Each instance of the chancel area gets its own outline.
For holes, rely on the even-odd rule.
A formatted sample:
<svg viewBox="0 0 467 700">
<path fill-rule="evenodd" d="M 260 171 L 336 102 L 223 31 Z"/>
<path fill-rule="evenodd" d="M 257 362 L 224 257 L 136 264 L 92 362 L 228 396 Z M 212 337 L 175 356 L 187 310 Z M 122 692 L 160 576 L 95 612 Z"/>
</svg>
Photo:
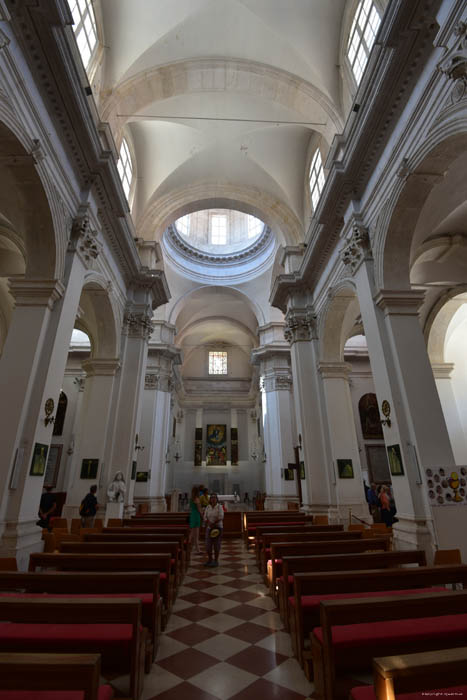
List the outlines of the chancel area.
<svg viewBox="0 0 467 700">
<path fill-rule="evenodd" d="M 86 700 L 129 698 L 136 700 L 248 700 L 252 698 L 386 700 L 437 690 L 448 666 L 453 671 L 451 687 L 464 687 L 467 638 L 464 586 L 467 542 L 467 9 L 464 0 L 19 0 L 0 0 L 0 620 L 0 693 L 35 692 L 39 700 L 63 700 L 76 691 Z M 331 629 L 340 618 L 353 628 L 359 619 L 342 603 L 304 601 L 323 593 L 366 598 L 358 609 L 362 625 L 379 621 L 368 597 L 396 595 L 394 618 L 382 617 L 392 648 L 365 628 L 372 657 L 357 633 L 332 648 Z M 217 549 L 209 539 L 208 499 L 215 494 L 223 512 Z M 51 642 L 20 626 L 61 622 L 69 628 Z M 423 618 L 424 645 L 396 627 L 411 617 Z M 96 637 L 79 646 L 74 627 L 95 624 Z M 216 551 L 220 569 L 210 570 L 195 550 Z M 369 679 L 365 690 L 347 679 L 349 670 Z M 87 660 L 61 659 L 59 651 L 95 657 Z M 427 651 L 429 661 L 394 657 Z M 31 687 L 14 687 L 17 678 L 36 678 Z M 114 646 L 106 624 L 120 626 Z M 53 659 L 29 659 L 49 648 Z M 199 538 L 191 515 L 200 511 Z M 108 684 L 99 688 L 100 669 Z"/>
</svg>

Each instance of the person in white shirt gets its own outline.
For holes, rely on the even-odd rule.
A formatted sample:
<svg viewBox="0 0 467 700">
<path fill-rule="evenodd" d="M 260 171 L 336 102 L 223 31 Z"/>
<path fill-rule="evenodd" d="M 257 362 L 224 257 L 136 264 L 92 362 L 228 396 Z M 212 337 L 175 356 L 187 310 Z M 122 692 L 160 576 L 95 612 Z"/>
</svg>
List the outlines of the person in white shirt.
<svg viewBox="0 0 467 700">
<path fill-rule="evenodd" d="M 210 497 L 209 503 L 206 508 L 204 514 L 204 520 L 206 524 L 206 529 L 205 538 L 208 560 L 204 565 L 210 567 L 217 567 L 220 550 L 221 546 L 223 527 L 224 512 L 222 507 L 218 500 L 217 494 L 213 493 Z M 215 537 L 210 536 L 212 531 L 215 535 L 216 530 L 219 534 Z M 214 561 L 213 558 L 213 550 L 214 552 Z"/>
</svg>

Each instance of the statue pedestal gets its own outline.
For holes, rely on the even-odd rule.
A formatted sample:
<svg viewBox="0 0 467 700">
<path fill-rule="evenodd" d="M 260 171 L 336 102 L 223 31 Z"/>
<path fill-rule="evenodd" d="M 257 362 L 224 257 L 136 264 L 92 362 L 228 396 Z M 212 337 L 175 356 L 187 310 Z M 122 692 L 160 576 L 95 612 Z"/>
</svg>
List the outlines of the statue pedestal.
<svg viewBox="0 0 467 700">
<path fill-rule="evenodd" d="M 109 502 L 106 504 L 105 519 L 104 525 L 106 526 L 109 518 L 116 518 L 121 519 L 123 518 L 124 504 L 123 502 Z"/>
</svg>

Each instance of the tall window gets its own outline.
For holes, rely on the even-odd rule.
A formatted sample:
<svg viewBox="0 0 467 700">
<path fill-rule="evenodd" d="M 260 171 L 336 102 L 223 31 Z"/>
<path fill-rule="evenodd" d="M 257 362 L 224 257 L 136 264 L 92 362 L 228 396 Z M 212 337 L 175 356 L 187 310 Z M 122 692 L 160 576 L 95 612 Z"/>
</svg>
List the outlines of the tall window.
<svg viewBox="0 0 467 700">
<path fill-rule="evenodd" d="M 223 351 L 209 351 L 209 374 L 227 374 L 227 352 Z"/>
<path fill-rule="evenodd" d="M 211 215 L 211 243 L 218 245 L 225 245 L 227 241 L 227 217 L 224 215 Z"/>
<path fill-rule="evenodd" d="M 317 205 L 325 182 L 324 173 L 320 151 L 318 148 L 313 157 L 310 169 L 310 175 L 309 177 L 312 207 L 314 211 Z"/>
<path fill-rule="evenodd" d="M 189 236 L 190 228 L 190 215 L 186 215 L 176 220 L 176 227 L 178 231 L 186 236 Z"/>
<path fill-rule="evenodd" d="M 125 194 L 128 200 L 131 187 L 132 177 L 133 171 L 130 153 L 127 142 L 123 139 L 120 151 L 119 158 L 117 165 Z"/>
<path fill-rule="evenodd" d="M 74 31 L 77 43 L 85 69 L 89 68 L 88 67 L 97 44 L 97 34 L 95 17 L 91 0 L 69 0 L 69 5 L 74 21 Z"/>
<path fill-rule="evenodd" d="M 360 0 L 352 25 L 349 38 L 347 53 L 356 82 L 359 84 L 362 76 L 381 21 L 381 18 L 372 0 Z"/>
<path fill-rule="evenodd" d="M 248 215 L 248 239 L 253 238 L 260 234 L 264 227 L 264 223 L 260 220 L 252 215 Z"/>
</svg>

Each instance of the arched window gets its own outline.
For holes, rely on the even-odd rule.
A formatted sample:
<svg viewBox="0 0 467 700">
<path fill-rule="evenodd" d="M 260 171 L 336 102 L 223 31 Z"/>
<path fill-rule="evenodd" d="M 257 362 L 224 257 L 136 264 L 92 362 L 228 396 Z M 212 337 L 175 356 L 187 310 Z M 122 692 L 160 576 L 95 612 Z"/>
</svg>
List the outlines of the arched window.
<svg viewBox="0 0 467 700">
<path fill-rule="evenodd" d="M 367 393 L 360 398 L 358 406 L 360 418 L 362 433 L 364 439 L 384 439 L 379 411 L 377 398 L 374 393 Z"/>
<path fill-rule="evenodd" d="M 85 69 L 89 66 L 91 59 L 97 46 L 97 32 L 94 12 L 91 0 L 69 0 L 69 5 L 74 21 L 74 31 L 77 43 Z"/>
<path fill-rule="evenodd" d="M 53 434 L 55 436 L 62 436 L 63 430 L 68 401 L 66 396 L 64 392 L 61 392 L 59 398 L 57 410 L 54 423 Z"/>
<path fill-rule="evenodd" d="M 379 26 L 381 22 L 381 18 L 375 6 L 373 0 L 360 0 L 354 18 L 350 32 L 347 48 L 347 56 L 349 60 L 356 83 L 359 84 L 363 74 L 372 47 L 374 43 Z"/>
<path fill-rule="evenodd" d="M 117 165 L 118 170 L 122 183 L 125 194 L 128 200 L 131 187 L 133 172 L 132 162 L 128 145 L 125 139 L 123 139 L 120 151 L 119 158 Z"/>
<path fill-rule="evenodd" d="M 312 205 L 313 210 L 315 210 L 319 200 L 324 184 L 325 180 L 321 154 L 319 148 L 318 148 L 315 153 L 312 160 L 309 177 L 310 189 Z"/>
</svg>

